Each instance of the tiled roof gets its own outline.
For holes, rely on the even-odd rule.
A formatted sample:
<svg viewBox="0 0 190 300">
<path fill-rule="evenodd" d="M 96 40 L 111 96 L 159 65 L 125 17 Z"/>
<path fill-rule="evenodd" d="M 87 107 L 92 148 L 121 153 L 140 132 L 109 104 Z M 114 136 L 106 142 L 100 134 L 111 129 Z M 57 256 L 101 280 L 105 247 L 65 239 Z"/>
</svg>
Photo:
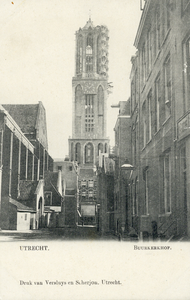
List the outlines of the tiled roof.
<svg viewBox="0 0 190 300">
<path fill-rule="evenodd" d="M 14 105 L 7 104 L 7 105 L 2 104 L 2 105 L 8 112 L 15 121 L 19 126 L 21 128 L 22 132 L 26 134 L 29 133 L 34 133 L 36 128 L 36 123 L 37 119 L 38 111 L 39 104 L 22 105 L 18 104 Z"/>
<path fill-rule="evenodd" d="M 38 183 L 37 181 L 27 181 L 21 180 L 19 184 L 20 194 L 19 199 L 24 200 L 30 200 L 34 198 L 34 196 Z"/>
<path fill-rule="evenodd" d="M 45 189 L 46 191 L 48 187 L 52 185 L 51 184 L 53 184 L 53 186 L 57 188 L 58 174 L 58 172 L 52 172 L 49 171 L 45 172 L 45 179 L 44 177 L 45 184 Z"/>
<path fill-rule="evenodd" d="M 9 202 L 11 203 L 17 207 L 17 211 L 21 211 L 25 212 L 23 211 L 28 212 L 34 212 L 36 211 L 31 208 L 26 206 L 15 200 L 11 198 L 9 198 Z"/>
<path fill-rule="evenodd" d="M 70 190 L 72 189 L 66 189 L 65 192 L 65 196 L 70 195 L 75 195 L 76 192 L 75 189 Z"/>
<path fill-rule="evenodd" d="M 44 191 L 52 191 L 54 190 L 58 195 L 62 197 L 62 194 L 61 195 L 58 189 L 58 176 L 59 176 L 58 174 L 59 172 L 46 171 L 45 173 L 44 180 Z M 62 193 L 62 191 L 60 192 Z"/>
</svg>

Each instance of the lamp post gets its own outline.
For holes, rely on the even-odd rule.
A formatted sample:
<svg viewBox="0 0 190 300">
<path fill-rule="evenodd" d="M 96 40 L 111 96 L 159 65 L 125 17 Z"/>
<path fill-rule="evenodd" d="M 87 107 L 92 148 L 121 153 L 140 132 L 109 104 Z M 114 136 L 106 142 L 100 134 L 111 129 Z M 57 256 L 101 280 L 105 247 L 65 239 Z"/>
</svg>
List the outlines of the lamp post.
<svg viewBox="0 0 190 300">
<path fill-rule="evenodd" d="M 122 183 L 122 188 L 121 193 L 122 193 L 121 212 L 121 224 L 122 236 L 123 238 L 125 230 L 128 230 L 128 219 L 129 201 L 129 193 L 128 186 L 133 172 L 134 168 L 131 164 L 127 163 L 126 163 L 121 166 Z"/>
</svg>

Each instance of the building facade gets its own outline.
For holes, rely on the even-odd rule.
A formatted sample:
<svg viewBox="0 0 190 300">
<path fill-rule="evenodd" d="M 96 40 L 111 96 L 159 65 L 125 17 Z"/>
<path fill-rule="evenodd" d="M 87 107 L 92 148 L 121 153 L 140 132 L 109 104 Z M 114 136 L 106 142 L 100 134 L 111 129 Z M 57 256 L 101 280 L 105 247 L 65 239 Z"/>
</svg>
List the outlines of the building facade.
<svg viewBox="0 0 190 300">
<path fill-rule="evenodd" d="M 46 170 L 53 171 L 53 159 L 48 155 L 45 115 L 45 110 L 42 103 L 34 105 L 0 105 L 0 122 L 1 126 L 0 130 L 1 148 L 0 163 L 1 167 L 0 176 L 0 197 L 1 203 L 0 207 L 1 211 L 0 219 L 1 223 L 0 225 L 2 229 L 37 229 L 44 226 L 44 178 Z"/>
<path fill-rule="evenodd" d="M 73 162 L 69 161 L 66 157 L 65 160 L 55 159 L 54 162 L 54 169 L 55 173 L 57 171 L 61 172 L 62 190 L 63 200 L 61 209 L 61 213 L 59 216 L 59 226 L 62 227 L 67 226 L 72 227 L 76 226 L 76 207 L 77 185 L 77 180 L 78 176 L 77 169 L 77 165 Z"/>
<path fill-rule="evenodd" d="M 97 229 L 99 233 L 103 236 L 114 234 L 114 180 L 115 162 L 112 158 L 108 157 L 108 153 L 101 153 L 99 156 L 99 160 L 97 163 L 97 187 L 98 185 L 97 194 L 98 203 L 97 216 Z"/>
<path fill-rule="evenodd" d="M 77 224 L 82 223 L 82 225 L 88 225 L 96 226 L 97 203 L 96 186 L 95 164 L 98 158 L 99 152 L 109 153 L 109 140 L 106 136 L 106 107 L 108 91 L 108 30 L 106 26 L 94 26 L 90 18 L 85 26 L 76 32 L 76 47 L 75 64 L 76 66 L 75 75 L 72 80 L 72 92 L 73 96 L 72 119 L 72 138 L 69 139 L 69 157 L 70 161 L 76 161 L 79 167 L 78 178 L 77 213 Z"/>
<path fill-rule="evenodd" d="M 162 237 L 169 239 L 180 237 L 190 236 L 190 128 L 190 42 L 190 1 L 185 0 L 179 1 L 170 1 L 164 0 L 158 1 L 146 0 L 135 40 L 137 51 L 136 55 L 132 59 L 131 84 L 131 152 L 134 171 L 131 180 L 131 199 L 132 211 L 131 216 L 132 224 L 141 236 Z"/>
<path fill-rule="evenodd" d="M 126 178 L 124 173 L 122 170 L 122 166 L 127 163 L 131 163 L 131 139 L 130 135 L 131 129 L 130 101 L 129 98 L 128 101 L 121 101 L 116 105 L 112 105 L 112 108 L 116 108 L 120 110 L 119 111 L 116 123 L 114 128 L 115 134 L 114 161 L 115 160 L 114 185 L 114 219 L 115 235 L 123 235 L 129 231 L 129 227 L 130 205 L 128 191 L 128 178 Z"/>
</svg>

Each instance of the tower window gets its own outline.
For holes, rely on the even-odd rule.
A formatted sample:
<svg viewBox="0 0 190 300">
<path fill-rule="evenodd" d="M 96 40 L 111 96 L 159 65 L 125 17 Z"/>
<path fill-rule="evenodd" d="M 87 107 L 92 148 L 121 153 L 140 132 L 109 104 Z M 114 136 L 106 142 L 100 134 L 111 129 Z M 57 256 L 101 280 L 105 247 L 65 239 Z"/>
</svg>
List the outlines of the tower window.
<svg viewBox="0 0 190 300">
<path fill-rule="evenodd" d="M 86 71 L 87 73 L 91 73 L 93 70 L 93 57 L 92 53 L 93 47 L 93 37 L 91 33 L 89 33 L 87 37 L 87 41 L 86 54 Z"/>
<path fill-rule="evenodd" d="M 86 95 L 85 104 L 85 131 L 88 132 L 93 132 L 94 130 L 94 95 Z"/>
<path fill-rule="evenodd" d="M 89 33 L 87 39 L 87 46 L 91 46 L 89 47 L 93 48 L 93 37 L 91 33 Z"/>
<path fill-rule="evenodd" d="M 85 147 L 85 163 L 93 163 L 94 154 L 93 151 L 93 147 L 92 143 L 88 143 Z"/>
<path fill-rule="evenodd" d="M 75 162 L 76 160 L 79 164 L 81 161 L 81 144 L 79 143 L 77 143 L 75 147 Z"/>
<path fill-rule="evenodd" d="M 93 71 L 93 59 L 92 52 L 92 48 L 89 44 L 86 48 L 86 72 L 88 73 Z"/>
<path fill-rule="evenodd" d="M 83 45 L 83 39 L 81 35 L 80 35 L 78 39 L 78 43 L 77 56 L 77 74 L 83 73 L 82 72 L 82 66 L 83 58 L 82 51 L 83 47 L 82 49 Z"/>
<path fill-rule="evenodd" d="M 91 46 L 88 45 L 86 48 L 86 54 L 88 55 L 92 55 L 92 50 Z"/>
</svg>

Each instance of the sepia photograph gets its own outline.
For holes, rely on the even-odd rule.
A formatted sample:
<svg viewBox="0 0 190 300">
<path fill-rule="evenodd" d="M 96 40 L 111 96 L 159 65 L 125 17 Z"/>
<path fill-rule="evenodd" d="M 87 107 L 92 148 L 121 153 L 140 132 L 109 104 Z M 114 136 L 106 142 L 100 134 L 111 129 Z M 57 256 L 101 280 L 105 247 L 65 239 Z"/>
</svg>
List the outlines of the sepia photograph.
<svg viewBox="0 0 190 300">
<path fill-rule="evenodd" d="M 190 0 L 35 0 L 5 0 L 0 3 L 0 200 L 0 300 L 44 299 L 59 300 L 149 300 L 159 300 L 190 299 L 190 124 Z"/>
</svg>

